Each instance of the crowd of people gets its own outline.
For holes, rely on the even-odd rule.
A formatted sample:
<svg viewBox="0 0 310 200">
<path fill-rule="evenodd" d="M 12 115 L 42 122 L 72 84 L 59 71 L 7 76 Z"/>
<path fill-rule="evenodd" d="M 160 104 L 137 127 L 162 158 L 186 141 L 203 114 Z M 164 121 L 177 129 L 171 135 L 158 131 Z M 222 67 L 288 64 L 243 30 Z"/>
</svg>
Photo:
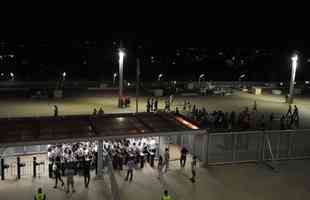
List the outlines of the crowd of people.
<svg viewBox="0 0 310 200">
<path fill-rule="evenodd" d="M 146 108 L 146 112 L 154 112 L 158 111 L 159 107 L 158 106 L 158 98 L 155 98 L 151 97 L 153 98 L 148 98 L 147 101 Z M 172 108 L 171 110 L 171 106 L 173 105 L 174 100 L 174 96 L 172 95 L 171 95 L 166 98 L 165 98 L 164 102 L 165 106 L 164 104 L 164 110 L 165 112 L 169 112 L 173 110 Z"/>
<path fill-rule="evenodd" d="M 67 192 L 70 192 L 70 187 L 73 193 L 75 192 L 74 183 L 74 175 L 84 175 L 84 183 L 86 188 L 88 187 L 90 180 L 90 170 L 97 170 L 98 142 L 79 142 L 77 143 L 65 144 L 49 145 L 48 148 L 49 170 L 49 176 L 55 178 L 55 183 L 54 188 L 57 188 L 59 181 L 63 188 L 65 184 L 61 176 L 67 176 Z M 146 161 L 154 168 L 155 155 L 158 154 L 158 143 L 156 138 L 151 137 L 149 138 L 142 138 L 122 139 L 106 141 L 103 141 L 103 159 L 106 167 L 109 158 L 111 158 L 112 164 L 114 170 L 123 170 L 124 166 L 127 166 L 128 171 L 126 179 L 131 181 L 133 168 L 143 168 Z"/>
<path fill-rule="evenodd" d="M 267 115 L 258 111 L 256 102 L 255 100 L 252 110 L 245 106 L 245 109 L 239 113 L 234 111 L 230 112 L 225 112 L 221 110 L 215 110 L 209 113 L 205 107 L 199 108 L 195 105 L 192 105 L 189 101 L 185 101 L 183 105 L 183 111 L 187 111 L 189 113 L 188 117 L 200 124 L 202 127 L 212 129 L 222 129 L 227 130 L 236 129 L 241 130 L 272 129 L 279 128 L 279 127 L 275 127 L 275 113 L 270 113 Z M 290 104 L 289 108 L 286 114 L 281 116 L 280 121 L 280 128 L 283 129 L 298 128 L 299 126 L 299 115 L 297 106 L 295 104 L 293 112 Z M 180 111 L 176 110 L 177 114 Z"/>
</svg>

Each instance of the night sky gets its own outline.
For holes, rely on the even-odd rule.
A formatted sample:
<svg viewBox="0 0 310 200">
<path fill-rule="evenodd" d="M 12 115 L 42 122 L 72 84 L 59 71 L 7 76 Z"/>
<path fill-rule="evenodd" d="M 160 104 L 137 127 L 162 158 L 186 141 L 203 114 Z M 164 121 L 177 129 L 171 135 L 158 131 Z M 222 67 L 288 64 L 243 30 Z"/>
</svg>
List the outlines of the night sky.
<svg viewBox="0 0 310 200">
<path fill-rule="evenodd" d="M 118 62 L 117 51 L 121 44 L 126 53 L 124 67 L 126 80 L 135 80 L 136 60 L 138 56 L 141 60 L 141 73 L 142 80 L 156 80 L 159 73 L 164 73 L 163 80 L 197 80 L 200 73 L 206 73 L 206 80 L 217 80 L 226 81 L 237 80 L 241 74 L 246 74 L 244 81 L 282 81 L 289 80 L 290 74 L 290 57 L 295 50 L 299 52 L 300 60 L 296 76 L 297 81 L 309 80 L 310 75 L 310 59 L 309 42 L 304 40 L 263 40 L 256 39 L 250 40 L 218 39 L 204 38 L 202 34 L 197 36 L 193 35 L 161 34 L 126 32 L 116 32 L 99 39 L 53 39 L 31 40 L 0 40 L 0 61 L 1 65 L 0 72 L 5 74 L 1 80 L 5 80 L 8 73 L 13 72 L 18 80 L 22 81 L 45 80 L 56 80 L 62 72 L 67 72 L 69 80 L 76 80 L 111 81 L 113 73 L 118 71 Z"/>
</svg>

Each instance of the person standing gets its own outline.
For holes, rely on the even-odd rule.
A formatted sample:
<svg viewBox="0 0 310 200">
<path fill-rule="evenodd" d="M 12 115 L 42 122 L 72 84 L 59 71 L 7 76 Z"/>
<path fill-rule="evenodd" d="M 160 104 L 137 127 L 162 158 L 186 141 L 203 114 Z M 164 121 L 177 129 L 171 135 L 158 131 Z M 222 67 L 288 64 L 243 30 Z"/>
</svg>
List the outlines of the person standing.
<svg viewBox="0 0 310 200">
<path fill-rule="evenodd" d="M 84 158 L 86 157 L 83 157 L 83 168 L 84 182 L 85 188 L 89 188 L 88 187 L 90 180 L 90 161 L 88 161 Z"/>
<path fill-rule="evenodd" d="M 274 113 L 271 113 L 269 117 L 269 129 L 272 130 L 273 129 L 274 117 Z"/>
<path fill-rule="evenodd" d="M 186 159 L 188 151 L 185 147 L 182 147 L 181 152 L 180 151 L 181 155 L 180 162 L 181 168 L 184 168 L 186 163 Z"/>
<path fill-rule="evenodd" d="M 38 190 L 34 198 L 34 200 L 46 200 L 46 195 L 43 193 L 42 188 L 38 188 Z"/>
<path fill-rule="evenodd" d="M 150 103 L 151 107 L 150 105 L 150 110 L 152 113 L 155 109 L 154 108 L 154 98 L 151 98 L 151 105 Z"/>
<path fill-rule="evenodd" d="M 167 147 L 165 150 L 164 156 L 164 160 L 165 172 L 167 172 L 169 168 L 169 158 L 170 160 L 169 150 Z"/>
<path fill-rule="evenodd" d="M 257 104 L 255 99 L 253 107 L 253 111 L 257 111 Z"/>
<path fill-rule="evenodd" d="M 156 112 L 158 109 L 158 99 L 155 99 L 154 104 L 154 111 Z"/>
<path fill-rule="evenodd" d="M 164 194 L 161 199 L 162 200 L 172 200 L 171 196 L 169 195 L 167 189 L 166 191 L 165 189 Z"/>
<path fill-rule="evenodd" d="M 95 116 L 97 115 L 97 111 L 96 108 L 94 108 L 93 113 L 94 117 Z"/>
<path fill-rule="evenodd" d="M 54 105 L 54 117 L 57 117 L 58 115 L 58 109 L 57 105 Z"/>
<path fill-rule="evenodd" d="M 192 161 L 191 164 L 192 177 L 190 179 L 193 183 L 197 180 L 195 178 L 196 176 L 196 172 L 197 160 L 196 156 L 194 156 Z"/>
<path fill-rule="evenodd" d="M 131 180 L 132 182 L 133 174 L 133 170 L 135 166 L 135 163 L 133 158 L 130 158 L 130 159 L 127 164 L 128 169 L 127 171 L 127 175 L 125 179 L 125 181 L 128 181 L 128 177 L 130 182 Z M 130 179 L 129 177 L 130 175 Z"/>
<path fill-rule="evenodd" d="M 62 187 L 64 186 L 64 182 L 61 177 L 60 171 L 61 167 L 60 158 L 58 155 L 55 160 L 55 163 L 53 165 L 53 169 L 55 177 L 55 184 L 54 188 L 57 188 L 58 183 L 58 179 L 61 183 Z"/>
</svg>

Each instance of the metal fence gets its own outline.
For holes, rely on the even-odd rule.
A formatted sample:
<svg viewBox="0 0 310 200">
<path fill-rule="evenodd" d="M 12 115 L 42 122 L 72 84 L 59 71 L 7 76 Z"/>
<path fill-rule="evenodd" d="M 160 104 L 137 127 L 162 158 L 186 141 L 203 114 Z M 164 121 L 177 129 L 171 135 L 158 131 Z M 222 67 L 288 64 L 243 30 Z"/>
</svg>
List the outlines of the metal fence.
<svg viewBox="0 0 310 200">
<path fill-rule="evenodd" d="M 272 167 L 276 168 L 275 162 L 281 160 L 301 159 L 310 158 L 310 130 L 275 130 L 271 131 L 254 131 L 242 132 L 208 133 L 206 160 L 207 165 L 212 165 L 227 164 L 247 162 L 262 162 L 273 165 Z"/>
</svg>

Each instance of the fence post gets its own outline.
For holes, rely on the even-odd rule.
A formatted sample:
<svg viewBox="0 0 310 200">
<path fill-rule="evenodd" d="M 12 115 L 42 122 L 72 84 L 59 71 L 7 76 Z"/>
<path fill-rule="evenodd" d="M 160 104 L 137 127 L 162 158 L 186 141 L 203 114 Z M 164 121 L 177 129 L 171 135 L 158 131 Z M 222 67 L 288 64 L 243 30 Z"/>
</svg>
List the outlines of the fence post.
<svg viewBox="0 0 310 200">
<path fill-rule="evenodd" d="M 37 167 L 36 157 L 33 157 L 33 178 L 36 178 L 36 165 Z"/>
</svg>

